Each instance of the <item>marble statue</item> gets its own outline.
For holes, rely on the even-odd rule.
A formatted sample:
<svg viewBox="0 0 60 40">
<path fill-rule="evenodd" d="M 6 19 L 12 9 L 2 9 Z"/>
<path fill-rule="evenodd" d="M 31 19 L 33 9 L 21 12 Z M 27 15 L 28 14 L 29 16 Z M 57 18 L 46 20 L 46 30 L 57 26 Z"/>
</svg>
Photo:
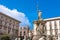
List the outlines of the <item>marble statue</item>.
<svg viewBox="0 0 60 40">
<path fill-rule="evenodd" d="M 38 12 L 38 20 L 37 21 L 34 21 L 34 32 L 33 35 L 34 35 L 33 40 L 44 40 L 44 37 L 42 37 L 43 31 L 44 28 L 43 28 L 43 25 L 42 24 L 45 21 L 41 20 L 41 15 L 42 15 L 42 12 L 41 11 Z M 42 37 L 42 38 L 41 37 Z"/>
<path fill-rule="evenodd" d="M 38 19 L 41 19 L 41 15 L 42 15 L 41 11 L 38 11 Z"/>
</svg>

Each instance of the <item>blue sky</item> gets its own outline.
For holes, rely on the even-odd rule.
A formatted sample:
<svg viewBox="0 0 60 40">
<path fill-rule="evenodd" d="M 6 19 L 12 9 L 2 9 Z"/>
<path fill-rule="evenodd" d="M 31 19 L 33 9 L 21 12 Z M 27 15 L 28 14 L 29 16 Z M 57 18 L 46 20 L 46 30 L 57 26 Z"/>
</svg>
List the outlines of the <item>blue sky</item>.
<svg viewBox="0 0 60 40">
<path fill-rule="evenodd" d="M 37 10 L 36 12 L 37 8 L 36 10 L 37 1 L 39 2 L 38 5 L 39 3 L 39 8 L 42 12 L 42 18 L 49 18 L 53 17 L 60 16 L 60 0 L 4 0 L 0 0 L 0 4 L 5 6 L 9 8 L 10 9 L 16 9 L 20 12 L 23 12 L 29 20 L 30 24 L 31 22 L 30 29 L 34 28 L 33 27 L 33 21 L 36 20 L 37 20 Z"/>
</svg>

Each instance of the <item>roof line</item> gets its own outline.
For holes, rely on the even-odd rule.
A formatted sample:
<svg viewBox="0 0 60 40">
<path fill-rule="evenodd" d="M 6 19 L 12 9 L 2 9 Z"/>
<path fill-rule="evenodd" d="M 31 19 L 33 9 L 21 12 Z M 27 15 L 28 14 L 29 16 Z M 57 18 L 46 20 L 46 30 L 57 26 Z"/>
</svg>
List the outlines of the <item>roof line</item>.
<svg viewBox="0 0 60 40">
<path fill-rule="evenodd" d="M 20 22 L 20 21 L 12 17 L 7 15 L 2 12 L 0 12 L 2 14 L 10 18 L 19 22 Z"/>
</svg>

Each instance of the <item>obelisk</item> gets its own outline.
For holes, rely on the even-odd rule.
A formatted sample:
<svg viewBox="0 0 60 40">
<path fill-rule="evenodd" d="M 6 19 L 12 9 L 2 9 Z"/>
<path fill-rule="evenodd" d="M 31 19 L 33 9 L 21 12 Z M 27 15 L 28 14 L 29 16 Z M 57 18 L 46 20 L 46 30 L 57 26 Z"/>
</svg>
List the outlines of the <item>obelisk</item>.
<svg viewBox="0 0 60 40">
<path fill-rule="evenodd" d="M 40 22 L 39 24 L 38 20 L 39 20 L 41 20 L 41 12 L 39 10 L 38 15 L 38 18 L 39 19 L 34 21 L 34 29 L 33 36 L 34 34 L 33 40 L 38 40 L 40 37 L 40 32 L 38 30 Z"/>
</svg>

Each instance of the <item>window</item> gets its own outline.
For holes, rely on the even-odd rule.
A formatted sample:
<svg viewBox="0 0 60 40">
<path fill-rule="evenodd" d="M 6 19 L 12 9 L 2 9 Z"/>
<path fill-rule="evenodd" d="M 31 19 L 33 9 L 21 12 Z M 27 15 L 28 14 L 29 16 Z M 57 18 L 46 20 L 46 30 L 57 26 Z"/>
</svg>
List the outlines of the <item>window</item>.
<svg viewBox="0 0 60 40">
<path fill-rule="evenodd" d="M 5 30 L 8 28 L 5 26 L 4 29 Z"/>
<path fill-rule="evenodd" d="M 0 24 L 2 24 L 2 21 L 0 19 Z"/>
<path fill-rule="evenodd" d="M 22 34 L 22 32 L 20 32 L 20 37 Z"/>
<path fill-rule="evenodd" d="M 11 28 L 8 28 L 8 33 L 10 33 Z"/>
<path fill-rule="evenodd" d="M 2 25 L 2 21 L 3 23 L 2 19 L 0 24 Z"/>
<path fill-rule="evenodd" d="M 7 18 L 6 19 L 7 21 Z"/>
<path fill-rule="evenodd" d="M 22 27 L 20 27 L 20 30 L 22 30 Z"/>
<path fill-rule="evenodd" d="M 13 21 L 14 26 L 15 24 L 15 22 Z"/>
<path fill-rule="evenodd" d="M 24 34 L 25 36 L 25 32 L 24 30 Z"/>
<path fill-rule="evenodd" d="M 11 23 L 9 23 L 9 26 L 11 26 Z"/>
<path fill-rule="evenodd" d="M 58 33 L 57 34 L 58 30 L 57 27 L 58 21 L 56 19 L 55 24 L 55 32 L 56 36 Z"/>
<path fill-rule="evenodd" d="M 15 33 L 18 34 L 18 30 L 16 30 Z"/>
<path fill-rule="evenodd" d="M 10 21 L 11 23 L 11 20 Z"/>
<path fill-rule="evenodd" d="M 0 24 L 0 29 L 2 29 L 2 26 Z"/>
<path fill-rule="evenodd" d="M 6 27 L 7 26 L 7 22 L 5 22 Z"/>
<path fill-rule="evenodd" d="M 3 16 L 0 17 L 3 18 Z"/>
<path fill-rule="evenodd" d="M 5 18 L 5 21 L 8 22 L 8 20 L 9 19 Z"/>
</svg>

